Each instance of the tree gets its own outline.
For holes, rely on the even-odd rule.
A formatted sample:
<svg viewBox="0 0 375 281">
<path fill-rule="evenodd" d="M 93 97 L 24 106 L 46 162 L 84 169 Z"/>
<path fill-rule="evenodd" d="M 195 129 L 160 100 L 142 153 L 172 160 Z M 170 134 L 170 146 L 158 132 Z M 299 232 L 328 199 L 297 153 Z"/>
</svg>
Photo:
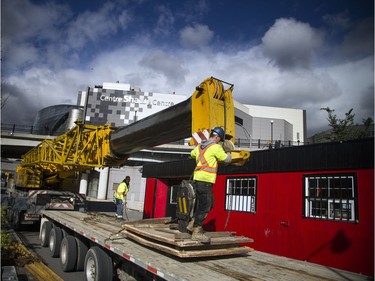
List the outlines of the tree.
<svg viewBox="0 0 375 281">
<path fill-rule="evenodd" d="M 363 125 L 354 124 L 354 119 L 355 115 L 352 108 L 346 113 L 344 119 L 339 119 L 334 112 L 335 110 L 328 107 L 324 108 L 319 109 L 328 112 L 328 118 L 329 126 L 332 128 L 329 137 L 330 141 L 344 141 L 363 138 L 367 138 L 369 129 L 373 124 L 373 120 L 370 116 L 366 119 L 363 119 Z"/>
<path fill-rule="evenodd" d="M 9 94 L 8 96 L 2 97 L 1 98 L 1 109 L 4 107 L 6 102 L 9 97 Z"/>
</svg>

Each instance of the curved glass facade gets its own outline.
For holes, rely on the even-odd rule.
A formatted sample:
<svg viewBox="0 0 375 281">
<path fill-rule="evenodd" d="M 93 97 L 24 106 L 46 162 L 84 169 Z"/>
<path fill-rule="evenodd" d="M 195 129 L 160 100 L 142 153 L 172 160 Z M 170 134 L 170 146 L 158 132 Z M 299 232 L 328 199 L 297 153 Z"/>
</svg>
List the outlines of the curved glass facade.
<svg viewBox="0 0 375 281">
<path fill-rule="evenodd" d="M 80 106 L 64 104 L 60 105 L 56 105 L 44 108 L 38 112 L 34 122 L 34 133 L 38 134 L 59 135 L 64 133 L 75 125 L 74 122 L 79 119 L 82 120 L 83 116 L 83 108 Z"/>
</svg>

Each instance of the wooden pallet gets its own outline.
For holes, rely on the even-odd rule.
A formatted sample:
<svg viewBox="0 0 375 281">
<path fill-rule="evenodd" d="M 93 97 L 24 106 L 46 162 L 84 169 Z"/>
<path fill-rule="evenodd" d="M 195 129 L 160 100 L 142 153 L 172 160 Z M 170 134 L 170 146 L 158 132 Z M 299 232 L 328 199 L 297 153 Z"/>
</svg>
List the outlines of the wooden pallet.
<svg viewBox="0 0 375 281">
<path fill-rule="evenodd" d="M 208 244 L 191 240 L 191 235 L 187 233 L 182 233 L 176 229 L 175 225 L 171 224 L 171 218 L 162 218 L 158 219 L 149 219 L 132 222 L 127 222 L 122 225 L 123 229 L 122 233 L 129 238 L 141 244 L 181 258 L 185 258 L 233 255 L 246 254 L 254 249 L 245 246 L 241 246 L 240 244 L 253 242 L 252 239 L 242 236 L 235 236 L 235 232 L 206 232 L 205 234 L 211 238 L 211 242 Z"/>
</svg>

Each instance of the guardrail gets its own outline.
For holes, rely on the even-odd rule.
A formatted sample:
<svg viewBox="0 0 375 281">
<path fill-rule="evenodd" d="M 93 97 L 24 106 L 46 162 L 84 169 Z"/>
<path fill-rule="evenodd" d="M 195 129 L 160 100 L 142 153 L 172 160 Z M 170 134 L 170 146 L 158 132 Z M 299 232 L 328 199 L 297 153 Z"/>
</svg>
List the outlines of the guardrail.
<svg viewBox="0 0 375 281">
<path fill-rule="evenodd" d="M 280 148 L 287 147 L 304 145 L 303 142 L 289 140 L 285 141 L 276 140 L 271 143 L 270 140 L 258 139 L 248 139 L 237 138 L 235 141 L 235 145 L 240 148 L 259 149 L 263 149 Z M 57 136 L 61 135 L 65 133 L 65 131 L 61 131 L 57 130 L 52 132 L 48 127 L 40 127 L 28 125 L 9 124 L 5 124 L 1 123 L 1 133 L 5 133 L 11 135 L 18 133 L 30 134 L 39 135 L 46 135 Z M 174 144 L 184 144 L 183 140 L 178 142 L 174 142 Z"/>
<path fill-rule="evenodd" d="M 1 133 L 7 133 L 11 135 L 17 133 L 31 134 L 40 135 L 50 135 L 57 136 L 62 134 L 66 132 L 65 131 L 59 130 L 54 131 L 52 130 L 47 126 L 43 127 L 28 125 L 11 124 L 7 124 L 1 123 Z"/>
<path fill-rule="evenodd" d="M 239 139 L 235 139 L 235 145 L 242 148 L 265 149 L 279 148 L 297 146 L 304 145 L 305 143 L 298 141 L 294 141 L 290 140 L 284 141 L 278 140 L 271 142 L 270 140 L 256 139 L 250 139 L 252 140 L 247 139 L 243 139 L 237 138 Z"/>
</svg>

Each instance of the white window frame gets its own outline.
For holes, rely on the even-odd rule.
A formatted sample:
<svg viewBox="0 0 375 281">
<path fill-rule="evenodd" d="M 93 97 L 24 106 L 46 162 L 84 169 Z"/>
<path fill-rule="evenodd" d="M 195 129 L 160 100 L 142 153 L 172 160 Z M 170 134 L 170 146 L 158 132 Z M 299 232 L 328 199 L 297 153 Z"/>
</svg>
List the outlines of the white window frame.
<svg viewBox="0 0 375 281">
<path fill-rule="evenodd" d="M 173 205 L 177 205 L 177 200 L 175 201 L 173 201 L 173 194 L 174 190 L 176 193 L 177 191 L 177 190 L 175 191 L 175 187 L 176 188 L 178 189 L 178 185 L 172 185 L 171 184 L 170 189 L 169 204 Z"/>
<path fill-rule="evenodd" d="M 332 199 L 328 200 L 328 218 L 337 220 L 341 220 L 342 218 L 338 216 L 334 216 L 333 214 L 334 208 L 332 208 L 334 202 L 342 205 L 347 204 L 351 205 L 350 206 L 351 214 L 351 218 L 349 219 L 347 218 L 343 218 L 346 220 L 353 221 L 355 213 L 354 210 L 355 209 L 354 200 L 343 200 L 335 199 Z M 340 210 L 342 210 L 344 208 L 341 206 Z"/>
<path fill-rule="evenodd" d="M 356 195 L 356 175 L 351 173 L 349 174 L 328 174 L 320 175 L 316 174 L 308 175 L 304 175 L 304 217 L 309 218 L 313 218 L 327 220 L 331 220 L 343 222 L 353 222 L 357 221 L 358 216 L 357 211 L 357 206 L 356 206 L 358 198 Z M 347 178 L 351 180 L 351 198 L 332 198 L 332 190 L 334 187 L 330 186 L 331 182 L 330 179 L 341 179 L 343 178 Z M 326 197 L 320 197 L 314 196 L 308 192 L 310 192 L 309 179 L 322 180 L 327 180 L 326 194 L 327 193 Z M 332 213 L 334 212 L 333 204 L 342 204 L 338 210 L 345 210 L 348 208 L 343 208 L 345 203 L 350 205 L 350 218 L 342 216 L 336 216 Z M 318 215 L 313 215 L 314 211 L 313 206 L 313 202 L 320 202 L 325 205 L 326 214 Z M 324 210 L 323 208 L 320 209 Z"/>
<path fill-rule="evenodd" d="M 225 210 L 231 211 L 235 211 L 251 213 L 256 213 L 256 208 L 257 186 L 257 176 L 252 176 L 250 177 L 233 177 L 227 178 L 226 183 L 225 206 Z M 238 181 L 240 182 L 244 180 L 250 180 L 254 181 L 254 195 L 241 195 L 231 194 L 231 190 L 230 181 Z M 237 188 L 242 188 L 240 187 L 234 187 Z"/>
</svg>

